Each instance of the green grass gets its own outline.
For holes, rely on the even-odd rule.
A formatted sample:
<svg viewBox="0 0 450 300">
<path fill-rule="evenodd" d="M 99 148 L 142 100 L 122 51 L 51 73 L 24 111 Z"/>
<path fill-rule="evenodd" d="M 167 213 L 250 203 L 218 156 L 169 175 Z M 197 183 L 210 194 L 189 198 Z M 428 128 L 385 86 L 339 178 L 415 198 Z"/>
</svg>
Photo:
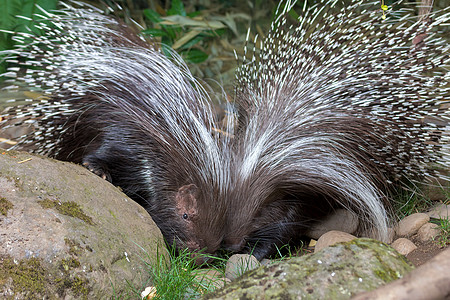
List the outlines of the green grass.
<svg viewBox="0 0 450 300">
<path fill-rule="evenodd" d="M 421 192 L 419 188 L 415 187 L 411 187 L 410 189 L 399 189 L 395 195 L 393 199 L 393 207 L 394 213 L 398 220 L 415 213 L 424 212 L 433 205 L 433 201 L 432 201 Z"/>
<path fill-rule="evenodd" d="M 164 247 L 159 247 L 155 258 L 151 257 L 143 248 L 145 255 L 142 259 L 146 264 L 150 279 L 139 287 L 134 287 L 130 285 L 129 291 L 125 294 L 119 296 L 114 294 L 114 299 L 141 299 L 141 293 L 147 287 L 155 287 L 156 291 L 156 295 L 152 299 L 193 299 L 199 298 L 205 294 L 213 291 L 217 288 L 223 286 L 224 274 L 225 266 L 228 260 L 229 253 L 221 253 L 220 257 L 213 256 L 206 254 L 197 254 L 198 257 L 210 258 L 211 263 L 203 266 L 196 266 L 195 261 L 196 257 L 193 257 L 189 251 L 185 250 L 180 251 L 176 254 L 174 250 L 167 251 Z M 277 254 L 273 258 L 275 261 L 287 259 L 299 255 L 299 251 L 305 251 L 289 245 L 278 248 Z M 241 266 L 238 266 L 240 273 L 247 271 L 251 266 L 247 265 L 245 260 Z M 210 272 L 216 273 L 216 275 L 210 275 Z"/>
<path fill-rule="evenodd" d="M 154 299 L 190 299 L 199 297 L 206 293 L 214 290 L 219 279 L 215 278 L 210 278 L 201 271 L 195 264 L 195 258 L 190 255 L 192 254 L 185 249 L 176 255 L 173 251 L 169 254 L 169 258 L 165 255 L 158 255 L 154 264 L 149 264 L 150 276 L 155 287 L 157 295 Z M 212 257 L 204 254 L 198 254 L 197 256 Z"/>
<path fill-rule="evenodd" d="M 433 223 L 438 224 L 441 230 L 441 232 L 438 236 L 434 238 L 434 242 L 435 242 L 441 247 L 445 247 L 450 244 L 450 220 L 447 218 L 442 218 L 440 219 L 435 220 L 437 221 L 433 221 Z"/>
<path fill-rule="evenodd" d="M 211 292 L 218 287 L 223 286 L 224 274 L 224 265 L 226 261 L 220 258 L 205 254 L 198 254 L 194 258 L 188 250 L 179 251 L 177 255 L 173 249 L 168 251 L 163 247 L 159 247 L 156 256 L 152 257 L 143 249 L 146 257 L 140 258 L 145 262 L 150 279 L 139 287 L 129 285 L 129 290 L 125 293 L 120 295 L 114 294 L 112 299 L 141 299 L 141 293 L 148 287 L 154 287 L 156 291 L 154 297 L 148 299 L 194 299 L 199 298 L 204 294 Z M 195 264 L 196 257 L 210 258 L 214 260 L 214 264 L 201 266 L 200 267 Z M 216 275 L 210 275 L 210 271 L 216 273 Z"/>
</svg>

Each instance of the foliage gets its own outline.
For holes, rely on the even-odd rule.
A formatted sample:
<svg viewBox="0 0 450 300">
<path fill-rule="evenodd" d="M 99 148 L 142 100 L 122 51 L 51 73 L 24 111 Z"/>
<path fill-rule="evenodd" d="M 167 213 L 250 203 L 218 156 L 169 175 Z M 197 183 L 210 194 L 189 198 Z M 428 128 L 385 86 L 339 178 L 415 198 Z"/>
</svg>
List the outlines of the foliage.
<svg viewBox="0 0 450 300">
<path fill-rule="evenodd" d="M 15 43 L 12 39 L 12 32 L 26 32 L 33 19 L 39 18 L 36 16 L 42 13 L 39 7 L 45 10 L 50 11 L 56 9 L 57 0 L 0 0 L 0 30 L 3 30 L 0 33 L 0 51 L 14 48 Z M 0 53 L 0 74 L 5 70 L 6 66 L 2 59 L 1 52 Z M 19 18 L 16 16 L 23 16 Z"/>
<path fill-rule="evenodd" d="M 226 25 L 220 21 L 208 20 L 201 16 L 201 12 L 197 11 L 192 13 L 187 13 L 181 0 L 173 0 L 169 9 L 161 14 L 155 10 L 149 9 L 144 10 L 143 13 L 147 20 L 154 24 L 154 27 L 142 31 L 143 35 L 148 35 L 160 38 L 164 53 L 170 57 L 170 48 L 179 52 L 186 62 L 191 63 L 199 63 L 204 61 L 209 57 L 203 49 L 202 51 L 201 43 L 207 43 L 208 38 L 213 38 L 217 36 L 221 36 L 225 31 Z"/>
<path fill-rule="evenodd" d="M 414 213 L 426 211 L 426 209 L 432 206 L 432 201 L 425 196 L 420 191 L 417 187 L 413 188 L 411 187 L 408 189 L 401 189 L 400 187 L 393 200 L 393 206 L 394 212 L 398 219 L 399 220 Z"/>
</svg>

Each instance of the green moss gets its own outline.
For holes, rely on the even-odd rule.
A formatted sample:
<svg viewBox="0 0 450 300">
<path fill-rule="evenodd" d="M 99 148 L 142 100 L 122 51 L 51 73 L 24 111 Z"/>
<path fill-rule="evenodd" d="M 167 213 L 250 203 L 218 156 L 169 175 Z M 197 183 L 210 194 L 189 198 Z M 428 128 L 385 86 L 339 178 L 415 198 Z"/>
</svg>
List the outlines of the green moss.
<svg viewBox="0 0 450 300">
<path fill-rule="evenodd" d="M 12 150 L 7 150 L 0 148 L 1 155 L 3 155 L 15 158 L 18 156 L 23 156 L 24 154 L 23 152 Z"/>
<path fill-rule="evenodd" d="M 89 292 L 89 283 L 87 279 L 83 279 L 79 277 L 75 277 L 72 281 L 71 291 L 76 295 L 74 296 L 82 296 L 82 298 L 86 298 Z"/>
<path fill-rule="evenodd" d="M 73 240 L 66 238 L 64 239 L 65 243 L 69 248 L 69 254 L 77 256 L 81 255 L 84 250 L 82 246 L 77 242 Z"/>
<path fill-rule="evenodd" d="M 8 210 L 12 209 L 14 205 L 9 201 L 5 198 L 0 198 L 0 214 L 7 216 L 7 214 Z"/>
<path fill-rule="evenodd" d="M 395 280 L 399 278 L 399 274 L 393 270 L 384 268 L 385 269 L 378 269 L 373 271 L 375 275 L 376 276 L 380 279 L 385 282 L 389 282 Z"/>
<path fill-rule="evenodd" d="M 58 288 L 58 291 L 62 296 L 66 290 L 71 290 L 73 294 L 77 297 L 81 297 L 83 299 L 87 299 L 87 296 L 90 290 L 89 281 L 86 279 L 81 278 L 77 276 L 70 276 L 70 270 L 77 268 L 81 266 L 80 262 L 76 259 L 72 258 L 62 259 L 60 263 L 64 276 L 59 278 L 56 280 Z"/>
<path fill-rule="evenodd" d="M 61 266 L 63 270 L 68 271 L 75 268 L 80 267 L 80 265 L 81 265 L 79 261 L 73 258 L 68 258 L 70 259 L 62 259 L 61 262 Z"/>
<path fill-rule="evenodd" d="M 373 255 L 377 260 L 377 265 L 374 265 L 373 271 L 376 277 L 377 277 L 386 283 L 398 279 L 402 277 L 398 270 L 395 270 L 389 267 L 389 264 L 385 263 L 385 262 L 380 255 L 380 253 L 389 252 L 396 257 L 401 260 L 404 265 L 405 271 L 409 271 L 412 266 L 405 258 L 405 257 L 399 254 L 387 245 L 381 242 L 378 242 L 381 248 L 385 248 L 384 251 L 373 251 Z M 373 246 L 369 247 L 371 240 L 363 238 L 364 239 L 356 239 L 352 241 L 348 242 L 348 245 L 355 245 L 361 249 L 373 249 Z"/>
<path fill-rule="evenodd" d="M 67 202 L 60 202 L 55 200 L 45 199 L 37 202 L 44 208 L 47 209 L 56 209 L 59 213 L 80 219 L 90 225 L 94 225 L 94 223 L 91 217 L 85 214 L 81 208 L 77 203 L 71 201 Z"/>
<path fill-rule="evenodd" d="M 25 259 L 16 261 L 10 256 L 0 256 L 0 286 L 9 285 L 13 297 L 17 297 L 27 299 L 49 299 L 64 298 L 69 290 L 77 298 L 86 299 L 91 289 L 88 280 L 79 276 L 74 275 L 70 270 L 81 266 L 80 262 L 74 258 L 63 259 L 59 262 L 62 272 L 58 271 L 56 273 L 49 270 L 44 267 L 40 259 L 36 258 Z M 56 292 L 59 296 L 58 298 Z"/>
<path fill-rule="evenodd" d="M 89 282 L 87 279 L 83 279 L 77 276 L 75 276 L 72 278 L 69 277 L 68 273 L 66 273 L 66 276 L 58 278 L 55 280 L 57 292 L 62 298 L 65 295 L 67 290 L 70 290 L 77 298 L 86 299 L 90 291 Z"/>
<path fill-rule="evenodd" d="M 16 294 L 24 293 L 26 299 L 36 299 L 43 298 L 39 295 L 45 291 L 46 279 L 45 274 L 46 274 L 45 270 L 41 265 L 40 259 L 35 258 L 25 259 L 15 263 L 13 259 L 9 256 L 5 256 L 0 259 L 0 283 L 5 284 L 10 277 L 13 282 L 13 292 Z"/>
<path fill-rule="evenodd" d="M 53 201 L 49 199 L 45 199 L 41 201 L 38 201 L 38 202 L 44 209 L 48 209 L 53 208 L 56 206 L 56 201 Z"/>
</svg>

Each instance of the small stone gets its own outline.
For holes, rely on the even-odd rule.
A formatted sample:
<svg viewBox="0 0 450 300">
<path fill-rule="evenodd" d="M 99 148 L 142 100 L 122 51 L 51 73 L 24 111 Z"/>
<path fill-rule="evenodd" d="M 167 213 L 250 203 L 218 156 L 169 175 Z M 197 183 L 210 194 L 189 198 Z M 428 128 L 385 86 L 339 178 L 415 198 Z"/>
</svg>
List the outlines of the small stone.
<svg viewBox="0 0 450 300">
<path fill-rule="evenodd" d="M 260 265 L 267 266 L 269 265 L 273 262 L 269 259 L 265 258 L 263 259 L 262 259 L 260 263 L 262 264 Z"/>
<path fill-rule="evenodd" d="M 212 286 L 216 289 L 219 289 L 225 286 L 225 280 L 223 272 L 221 272 L 215 269 L 198 269 L 196 273 L 196 276 L 197 282 L 206 288 L 208 288 Z"/>
<path fill-rule="evenodd" d="M 430 223 L 426 223 L 420 228 L 418 232 L 417 237 L 420 241 L 425 242 L 431 240 L 435 237 L 439 235 L 441 232 L 441 231 L 440 227 L 436 224 Z"/>
<path fill-rule="evenodd" d="M 442 219 L 446 218 L 449 219 L 450 217 L 450 205 L 441 204 L 437 206 L 436 206 L 426 213 L 429 217 L 438 219 Z"/>
<path fill-rule="evenodd" d="M 315 246 L 314 253 L 316 253 L 326 247 L 342 242 L 347 242 L 352 240 L 356 238 L 356 237 L 348 233 L 333 230 L 326 233 L 319 238 Z"/>
<path fill-rule="evenodd" d="M 396 240 L 391 244 L 391 247 L 398 251 L 401 254 L 406 256 L 407 255 L 416 249 L 417 249 L 417 247 L 414 243 L 409 240 L 405 238 L 400 238 Z"/>
<path fill-rule="evenodd" d="M 359 223 L 357 216 L 353 213 L 347 210 L 343 209 L 338 209 L 331 214 L 324 220 L 319 223 L 314 225 L 306 234 L 309 237 L 316 240 L 324 234 L 329 231 L 334 230 L 344 232 L 351 234 L 355 233 L 358 227 Z"/>
<path fill-rule="evenodd" d="M 425 224 L 429 222 L 430 218 L 427 214 L 421 213 L 415 213 L 401 220 L 397 225 L 395 230 L 397 235 L 397 236 L 402 237 L 411 236 L 418 232 L 419 229 Z"/>
<path fill-rule="evenodd" d="M 235 254 L 230 257 L 226 265 L 225 273 L 225 277 L 231 280 L 238 278 L 246 272 L 258 268 L 261 264 L 254 256 L 246 254 Z"/>
</svg>

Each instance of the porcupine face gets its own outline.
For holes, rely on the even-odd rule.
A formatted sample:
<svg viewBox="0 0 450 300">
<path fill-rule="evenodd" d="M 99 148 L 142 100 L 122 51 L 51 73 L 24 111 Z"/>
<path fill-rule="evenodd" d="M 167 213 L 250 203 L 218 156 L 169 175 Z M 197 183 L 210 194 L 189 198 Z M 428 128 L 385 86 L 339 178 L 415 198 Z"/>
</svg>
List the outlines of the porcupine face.
<svg viewBox="0 0 450 300">
<path fill-rule="evenodd" d="M 183 228 L 181 232 L 186 234 L 182 238 L 181 243 L 181 247 L 185 247 L 192 252 L 192 256 L 197 258 L 196 263 L 200 264 L 208 260 L 201 256 L 196 255 L 197 252 L 209 253 L 213 254 L 220 248 L 224 232 L 225 215 L 220 206 L 215 209 L 210 206 L 215 203 L 213 199 L 205 199 L 203 194 L 195 184 L 189 184 L 181 187 L 175 195 L 176 209 L 176 216 L 182 221 L 178 224 Z"/>
</svg>

